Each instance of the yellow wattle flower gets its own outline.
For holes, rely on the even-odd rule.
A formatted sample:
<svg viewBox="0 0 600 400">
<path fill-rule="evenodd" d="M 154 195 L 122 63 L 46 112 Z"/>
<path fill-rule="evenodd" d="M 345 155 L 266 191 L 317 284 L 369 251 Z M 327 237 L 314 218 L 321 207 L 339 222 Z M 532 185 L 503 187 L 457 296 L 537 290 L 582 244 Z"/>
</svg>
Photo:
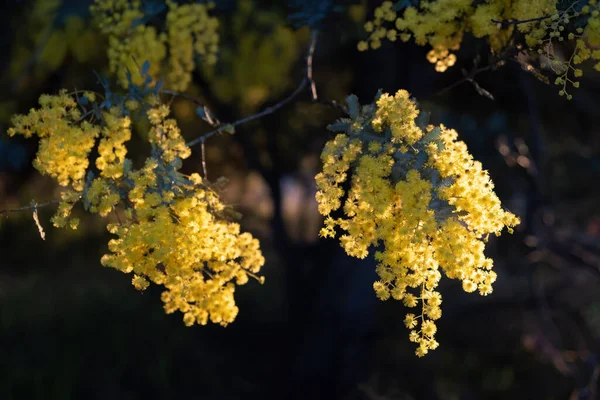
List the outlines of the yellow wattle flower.
<svg viewBox="0 0 600 400">
<path fill-rule="evenodd" d="M 502 209 L 489 176 L 468 152 L 466 145 L 458 140 L 456 131 L 440 126 L 419 127 L 416 123 L 418 110 L 406 91 L 400 90 L 395 95 L 381 94 L 373 105 L 360 108 L 355 97 L 349 96 L 350 119 L 343 119 L 329 127 L 342 132 L 326 144 L 322 153 L 323 171 L 316 176 L 319 210 L 326 220 L 320 236 L 335 237 L 337 227 L 344 232 L 340 237 L 340 244 L 351 257 L 365 258 L 371 248 L 383 243 L 383 249 L 375 253 L 379 278 L 373 286 L 378 298 L 400 300 L 409 308 L 420 306 L 420 314 L 408 313 L 404 322 L 411 331 L 408 338 L 418 344 L 416 355 L 422 356 L 439 345 L 434 336 L 437 330 L 434 321 L 441 317 L 441 295 L 436 290 L 443 272 L 448 278 L 461 280 L 466 292 L 478 291 L 482 296 L 491 293 L 496 274 L 492 271 L 492 260 L 484 256 L 485 241 L 490 233 L 498 235 L 505 226 L 510 230 L 519 223 L 518 217 Z M 343 208 L 344 216 L 334 220 L 330 213 Z M 347 194 L 341 187 L 352 176 Z M 346 202 L 340 203 L 345 194 Z"/>
</svg>

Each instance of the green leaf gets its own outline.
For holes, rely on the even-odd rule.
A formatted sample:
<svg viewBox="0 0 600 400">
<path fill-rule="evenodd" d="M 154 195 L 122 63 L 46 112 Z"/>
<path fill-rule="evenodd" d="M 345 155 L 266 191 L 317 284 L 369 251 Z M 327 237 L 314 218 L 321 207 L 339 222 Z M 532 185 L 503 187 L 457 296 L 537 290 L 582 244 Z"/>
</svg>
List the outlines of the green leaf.
<svg viewBox="0 0 600 400">
<path fill-rule="evenodd" d="M 439 140 L 442 133 L 442 130 L 438 127 L 436 127 L 428 133 L 422 138 L 422 142 L 426 144 Z"/>
<path fill-rule="evenodd" d="M 142 77 L 147 75 L 149 71 L 150 66 L 150 62 L 147 60 L 142 64 L 141 71 L 141 75 Z"/>
<path fill-rule="evenodd" d="M 348 113 L 351 118 L 354 119 L 358 118 L 359 114 L 360 106 L 357 95 L 352 94 L 348 96 L 347 96 L 345 100 L 348 106 Z"/>
<path fill-rule="evenodd" d="M 437 186 L 438 181 L 440 177 L 439 171 L 437 169 L 433 168 L 429 168 L 427 172 L 429 172 L 430 180 L 432 184 L 434 187 Z"/>
<path fill-rule="evenodd" d="M 437 186 L 439 187 L 437 188 L 445 188 L 449 187 L 455 182 L 455 178 L 451 177 L 446 177 L 441 180 Z"/>
<path fill-rule="evenodd" d="M 327 129 L 333 132 L 338 132 L 349 133 L 352 123 L 351 119 L 346 118 L 342 118 L 333 123 L 328 125 Z"/>
<path fill-rule="evenodd" d="M 428 156 L 426 152 L 425 151 L 421 151 L 416 155 L 416 159 L 414 163 L 413 168 L 417 170 L 420 170 L 428 160 Z"/>
<path fill-rule="evenodd" d="M 195 111 L 198 116 L 211 125 L 214 126 L 218 124 L 217 120 L 209 109 L 205 106 L 198 106 Z"/>
</svg>

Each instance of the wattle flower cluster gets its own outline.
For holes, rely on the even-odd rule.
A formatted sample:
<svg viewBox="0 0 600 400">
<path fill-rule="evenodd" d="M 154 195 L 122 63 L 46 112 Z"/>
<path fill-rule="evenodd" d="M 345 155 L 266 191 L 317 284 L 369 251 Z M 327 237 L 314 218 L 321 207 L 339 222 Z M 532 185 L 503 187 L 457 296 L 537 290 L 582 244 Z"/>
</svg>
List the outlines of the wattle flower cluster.
<svg viewBox="0 0 600 400">
<path fill-rule="evenodd" d="M 416 355 L 422 356 L 439 346 L 434 337 L 437 328 L 434 321 L 441 317 L 441 295 L 436 289 L 443 273 L 449 278 L 462 280 L 463 289 L 468 292 L 478 291 L 482 295 L 490 295 L 496 275 L 492 270 L 492 260 L 484 256 L 485 242 L 490 234 L 499 235 L 504 227 L 512 228 L 519 223 L 519 218 L 503 209 L 487 172 L 469 153 L 465 144 L 457 139 L 457 132 L 442 126 L 421 128 L 415 122 L 418 110 L 406 91 L 400 90 L 393 97 L 386 94 L 379 95 L 375 104 L 360 107 L 352 95 L 348 100 L 350 118 L 331 124 L 330 129 L 341 133 L 327 143 L 322 153 L 323 171 L 316 176 L 318 191 L 316 195 L 320 213 L 326 217 L 321 236 L 335 237 L 337 227 L 343 231 L 339 241 L 349 255 L 365 259 L 371 246 L 383 245 L 375 254 L 380 280 L 374 283 L 375 292 L 382 301 L 392 297 L 403 302 L 406 307 L 420 307 L 419 312 L 407 314 L 404 322 L 410 330 L 410 340 L 418 344 Z M 331 213 L 342 207 L 345 217 L 333 218 Z M 341 186 L 351 176 L 347 194 Z M 340 200 L 347 195 L 343 206 Z"/>
<path fill-rule="evenodd" d="M 179 91 L 186 91 L 191 81 L 191 75 L 195 65 L 194 58 L 199 56 L 204 64 L 215 64 L 219 38 L 217 31 L 219 21 L 207 13 L 213 7 L 213 3 L 180 4 L 169 0 L 165 0 L 166 18 L 163 31 L 145 23 L 149 18 L 147 7 L 144 14 L 142 0 L 95 0 L 90 10 L 102 33 L 108 36 L 109 40 L 108 54 L 110 71 L 116 75 L 122 87 L 128 88 L 130 81 L 137 86 L 144 83 L 144 74 L 140 72 L 140 65 L 145 61 L 149 61 L 150 67 L 149 74 L 153 79 L 165 78 L 166 87 Z M 161 13 L 161 7 L 156 7 L 156 15 Z"/>
<path fill-rule="evenodd" d="M 97 124 L 86 121 L 87 113 L 80 110 L 85 109 L 73 94 L 63 91 L 57 96 L 41 95 L 39 109 L 33 109 L 26 115 L 18 115 L 13 118 L 14 127 L 9 130 L 9 135 L 20 134 L 28 137 L 34 134 L 40 137 L 40 148 L 34 165 L 42 173 L 56 178 L 60 185 L 69 187 L 61 194 L 62 200 L 53 219 L 54 226 L 77 228 L 78 220 L 70 216 L 73 208 L 80 200 L 86 210 L 104 216 L 114 214 L 118 222 L 109 223 L 107 229 L 118 237 L 109 242 L 110 253 L 102 257 L 102 264 L 133 275 L 132 284 L 139 290 L 145 289 L 151 282 L 165 287 L 162 297 L 167 313 L 182 311 L 185 325 L 212 323 L 226 325 L 234 320 L 238 312 L 234 299 L 235 285 L 244 285 L 250 276 L 262 281 L 257 275 L 264 261 L 258 242 L 250 233 L 241 233 L 239 224 L 232 221 L 233 210 L 223 204 L 211 185 L 196 174 L 185 176 L 179 172 L 183 160 L 191 154 L 174 120 L 169 118 L 169 107 L 158 103 L 144 104 L 150 128 L 147 135 L 153 151 L 140 170 L 133 169 L 131 160 L 127 159 L 126 143 L 131 139 L 131 120 L 124 108 L 115 107 L 101 111 L 102 106 L 95 104 Z M 85 104 L 95 103 L 96 93 L 84 92 Z M 94 169 L 87 164 L 93 149 L 97 150 Z"/>
<path fill-rule="evenodd" d="M 15 115 L 12 120 L 13 126 L 7 130 L 9 136 L 20 134 L 27 138 L 36 135 L 40 138 L 40 144 L 34 166 L 39 171 L 56 179 L 61 186 L 71 186 L 77 191 L 83 190 L 85 173 L 88 167 L 88 155 L 94 145 L 96 139 L 100 133 L 99 127 L 86 121 L 80 121 L 82 114 L 74 98 L 65 91 L 61 91 L 58 96 L 42 95 L 39 99 L 40 109 L 31 109 L 27 115 Z"/>
<path fill-rule="evenodd" d="M 127 198 L 131 205 L 126 211 L 127 218 L 124 222 L 108 224 L 109 231 L 118 237 L 108 242 L 111 253 L 102 257 L 102 264 L 134 275 L 132 282 L 137 289 L 143 290 L 152 282 L 165 287 L 162 297 L 167 314 L 178 310 L 184 313 L 184 323 L 189 326 L 195 323 L 205 325 L 208 320 L 225 326 L 234 320 L 238 312 L 234 297 L 235 285 L 244 285 L 250 276 L 256 276 L 264 262 L 257 240 L 248 233 L 241 233 L 239 225 L 217 216 L 225 207 L 215 194 L 203 187 L 201 177 L 195 173 L 167 191 L 159 191 L 161 168 L 155 160 L 150 160 L 142 170 L 128 173 L 127 179 L 134 183 Z"/>
<path fill-rule="evenodd" d="M 390 1 L 385 1 L 374 12 L 374 19 L 363 26 L 369 34 L 368 39 L 358 43 L 358 50 L 378 49 L 384 39 L 395 41 L 398 37 L 405 42 L 413 38 L 417 44 L 431 46 L 426 59 L 434 64 L 437 71 L 442 72 L 456 63 L 456 56 L 452 53 L 458 50 L 466 33 L 471 33 L 474 37 L 486 39 L 492 51 L 497 53 L 516 43 L 526 44 L 531 51 L 531 56 L 537 58 L 542 69 L 549 69 L 556 75 L 555 84 L 559 86 L 559 95 L 572 98 L 567 89 L 580 87 L 577 79 L 582 75 L 582 69 L 576 66 L 587 60 L 596 60 L 594 68 L 600 71 L 600 12 L 598 0 L 591 0 L 582 5 L 577 2 L 571 2 L 558 9 L 560 3 L 555 0 L 518 1 L 492 0 L 481 1 L 463 0 L 438 0 L 433 2 L 421 1 L 417 6 L 403 7 L 405 2 L 399 2 L 397 7 Z M 564 57 L 554 50 L 558 43 L 571 41 L 572 45 L 568 47 L 571 56 Z M 538 70 L 529 65 L 527 69 L 540 79 L 548 81 Z M 517 23 L 502 24 L 492 21 L 526 21 Z"/>
<path fill-rule="evenodd" d="M 514 24 L 507 27 L 498 25 L 491 20 L 519 20 L 539 17 L 556 12 L 556 0 L 537 0 L 526 2 L 519 1 L 489 0 L 483 2 L 468 0 L 439 0 L 432 2 L 421 1 L 417 6 L 406 7 L 402 12 L 396 9 L 391 1 L 385 1 L 374 12 L 374 20 L 365 23 L 365 29 L 369 34 L 368 40 L 358 43 L 359 50 L 366 50 L 370 47 L 374 49 L 379 48 L 383 39 L 395 41 L 398 36 L 403 42 L 413 38 L 418 45 L 428 45 L 432 48 L 427 57 L 429 61 L 435 64 L 437 72 L 443 72 L 454 64 L 456 59 L 452 52 L 459 49 L 465 34 L 469 32 L 478 38 L 486 38 L 493 51 L 499 51 L 507 45 L 514 29 Z M 531 24 L 517 25 L 522 32 L 527 32 L 535 25 Z M 393 28 L 388 28 L 386 24 L 393 24 Z"/>
</svg>

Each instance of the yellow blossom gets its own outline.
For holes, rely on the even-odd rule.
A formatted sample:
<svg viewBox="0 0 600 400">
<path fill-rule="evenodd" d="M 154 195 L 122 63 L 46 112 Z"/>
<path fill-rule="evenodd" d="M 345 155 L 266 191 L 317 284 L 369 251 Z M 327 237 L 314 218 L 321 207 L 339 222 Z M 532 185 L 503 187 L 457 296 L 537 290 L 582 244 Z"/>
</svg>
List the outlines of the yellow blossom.
<svg viewBox="0 0 600 400">
<path fill-rule="evenodd" d="M 42 173 L 54 177 L 60 185 L 68 187 L 61 194 L 61 201 L 52 221 L 55 226 L 77 228 L 78 219 L 69 217 L 74 206 L 79 200 L 89 212 L 107 216 L 112 213 L 118 222 L 108 224 L 107 229 L 114 237 L 108 243 L 109 253 L 101 257 L 102 264 L 133 275 L 132 284 L 137 290 L 145 290 L 151 283 L 165 287 L 162 298 L 166 312 L 182 311 L 185 325 L 205 324 L 209 321 L 225 326 L 234 320 L 238 312 L 234 297 L 235 286 L 247 283 L 250 277 L 263 281 L 257 274 L 264 263 L 258 240 L 248 233 L 241 232 L 239 224 L 230 221 L 227 215 L 228 208 L 209 184 L 196 173 L 187 177 L 178 172 L 183 160 L 191 154 L 174 119 L 169 118 L 170 110 L 166 104 L 143 104 L 150 125 L 147 137 L 153 150 L 141 169 L 134 169 L 127 157 L 127 143 L 131 138 L 131 121 L 123 107 L 104 108 L 96 115 L 100 121 L 89 122 L 80 112 L 74 95 L 61 91 L 58 96 L 42 95 L 39 100 L 40 108 L 31 110 L 28 114 L 15 116 L 8 134 L 40 137 L 40 148 L 34 165 Z M 98 154 L 92 167 L 88 165 L 88 157 L 95 146 Z M 86 92 L 87 101 L 94 101 L 94 94 Z"/>
<path fill-rule="evenodd" d="M 504 227 L 510 229 L 520 222 L 517 217 L 503 209 L 488 174 L 469 153 L 464 142 L 459 141 L 457 132 L 443 126 L 422 128 L 416 124 L 418 110 L 406 91 L 400 90 L 393 96 L 383 93 L 376 99 L 375 107 L 365 106 L 359 115 L 353 115 L 348 128 L 326 144 L 322 153 L 323 171 L 316 176 L 318 209 L 325 217 L 324 236 L 335 236 L 335 227 L 345 232 L 340 236 L 340 244 L 350 256 L 365 258 L 371 247 L 382 243 L 383 249 L 375 253 L 379 278 L 372 286 L 380 300 L 395 298 L 411 309 L 421 304 L 420 315 L 407 313 L 404 322 L 411 331 L 410 340 L 418 344 L 417 355 L 422 356 L 439 345 L 433 338 L 437 329 L 434 321 L 440 318 L 442 298 L 437 289 L 443 271 L 448 278 L 462 280 L 465 291 L 471 292 L 477 290 L 483 295 L 491 293 L 496 276 L 491 270 L 492 260 L 484 256 L 485 240 L 489 234 L 499 234 Z M 347 194 L 342 187 L 350 169 L 353 174 Z M 346 217 L 335 219 L 329 215 L 341 207 Z M 352 128 L 356 122 L 362 129 Z"/>
</svg>

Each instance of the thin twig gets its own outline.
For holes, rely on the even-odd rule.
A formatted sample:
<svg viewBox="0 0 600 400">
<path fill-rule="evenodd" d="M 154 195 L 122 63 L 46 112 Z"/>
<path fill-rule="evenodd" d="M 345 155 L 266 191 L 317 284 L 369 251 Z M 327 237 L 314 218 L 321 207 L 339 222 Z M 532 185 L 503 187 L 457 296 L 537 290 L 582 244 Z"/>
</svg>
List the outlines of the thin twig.
<svg viewBox="0 0 600 400">
<path fill-rule="evenodd" d="M 208 180 L 207 168 L 206 164 L 205 149 L 205 143 L 204 139 L 201 143 L 201 159 L 204 177 L 205 180 Z"/>
<path fill-rule="evenodd" d="M 267 108 L 259 113 L 252 115 L 228 124 L 225 124 L 210 132 L 185 144 L 190 147 L 203 142 L 207 139 L 227 129 L 232 126 L 235 127 L 271 114 L 292 101 L 298 96 L 308 83 L 308 79 L 305 77 L 300 84 L 288 97 L 276 104 Z"/>
<path fill-rule="evenodd" d="M 540 21 L 547 19 L 552 17 L 552 15 L 545 15 L 545 16 L 527 19 L 521 20 L 501 20 L 491 19 L 491 22 L 507 26 L 510 25 L 515 25 L 525 23 Z"/>
<path fill-rule="evenodd" d="M 75 122 L 76 123 L 78 123 L 84 120 L 85 118 L 94 113 L 95 110 L 94 109 L 90 109 L 81 115 Z"/>
<path fill-rule="evenodd" d="M 313 58 L 317 40 L 318 36 L 318 30 L 313 30 L 311 37 L 311 42 L 309 47 L 307 56 L 306 60 L 307 72 L 306 71 L 308 81 L 309 81 L 311 92 L 311 99 L 315 102 L 318 98 L 317 90 L 316 85 L 313 78 Z"/>
<path fill-rule="evenodd" d="M 32 205 L 34 208 L 33 214 L 33 218 L 39 233 L 42 240 L 45 240 L 46 235 L 42 225 L 41 224 L 39 219 L 38 210 L 37 204 L 33 201 L 32 200 Z"/>
<path fill-rule="evenodd" d="M 159 92 L 176 97 L 181 97 L 186 99 L 200 106 L 204 107 L 204 103 L 197 99 L 184 93 L 168 90 L 162 90 Z"/>
<path fill-rule="evenodd" d="M 553 14 L 547 14 L 547 15 L 539 17 L 521 20 L 499 20 L 491 19 L 492 22 L 500 24 L 506 26 L 511 25 L 515 25 L 525 23 L 541 21 L 550 18 L 552 18 Z M 563 18 L 562 17 L 572 9 L 573 9 L 578 2 L 577 1 L 572 3 L 568 8 L 558 13 L 559 20 Z"/>
<path fill-rule="evenodd" d="M 476 75 L 481 74 L 479 73 L 485 72 L 497 67 L 497 62 L 480 68 L 475 67 L 470 73 L 464 74 L 463 78 L 459 80 L 431 95 L 431 97 L 439 96 L 445 93 L 466 82 L 469 82 L 475 85 L 477 84 L 474 79 Z M 476 88 L 477 90 L 477 85 Z"/>
<path fill-rule="evenodd" d="M 310 85 L 311 93 L 311 100 L 314 102 L 330 106 L 339 109 L 345 113 L 348 112 L 345 106 L 340 104 L 334 100 L 329 101 L 325 100 L 319 98 L 315 82 L 313 78 L 313 62 L 314 54 L 319 33 L 318 30 L 314 30 L 311 35 L 311 42 L 308 51 L 306 59 L 306 77 Z"/>
<path fill-rule="evenodd" d="M 0 215 L 7 213 L 13 212 L 17 212 L 27 210 L 35 209 L 43 207 L 60 202 L 62 200 L 54 200 L 44 203 L 27 206 L 25 206 L 18 208 L 12 209 L 0 210 Z"/>
</svg>

